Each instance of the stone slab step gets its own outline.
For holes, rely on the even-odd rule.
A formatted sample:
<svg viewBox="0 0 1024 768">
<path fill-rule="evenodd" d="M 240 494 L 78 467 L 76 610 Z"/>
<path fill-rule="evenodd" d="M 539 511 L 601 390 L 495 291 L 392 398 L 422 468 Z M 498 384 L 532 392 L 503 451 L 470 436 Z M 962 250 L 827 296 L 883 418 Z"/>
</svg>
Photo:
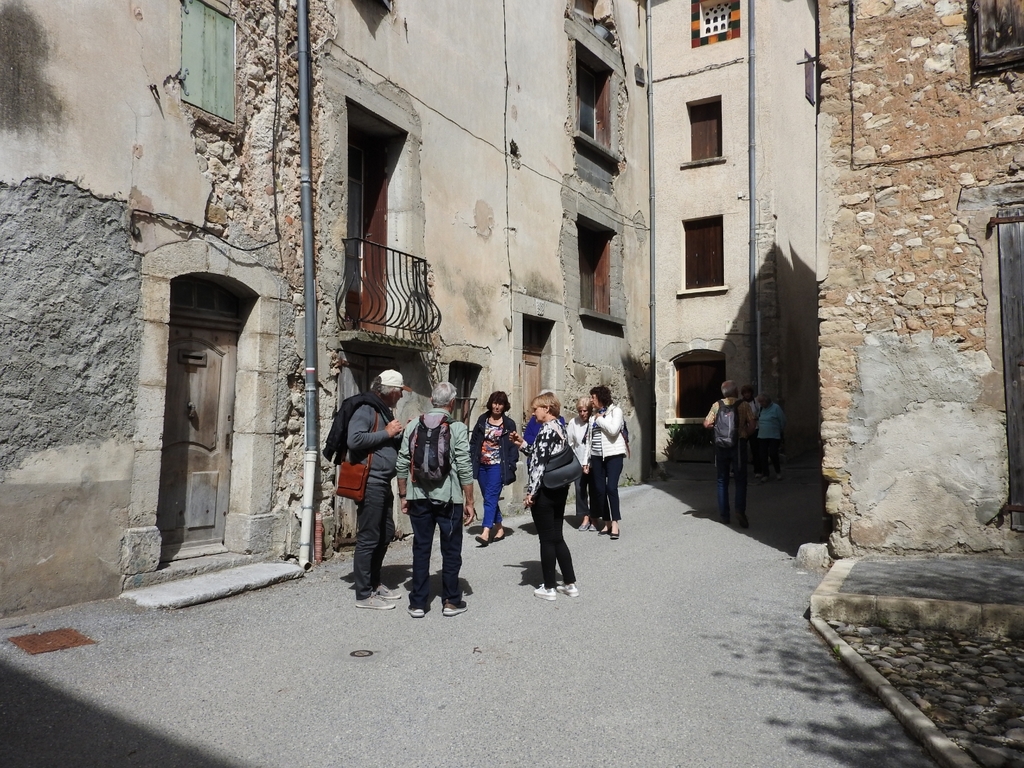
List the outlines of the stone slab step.
<svg viewBox="0 0 1024 768">
<path fill-rule="evenodd" d="M 284 581 L 303 577 L 304 571 L 299 565 L 292 563 L 258 563 L 201 575 L 168 583 L 122 592 L 121 598 L 132 600 L 142 607 L 172 609 L 190 606 L 261 588 Z"/>
</svg>

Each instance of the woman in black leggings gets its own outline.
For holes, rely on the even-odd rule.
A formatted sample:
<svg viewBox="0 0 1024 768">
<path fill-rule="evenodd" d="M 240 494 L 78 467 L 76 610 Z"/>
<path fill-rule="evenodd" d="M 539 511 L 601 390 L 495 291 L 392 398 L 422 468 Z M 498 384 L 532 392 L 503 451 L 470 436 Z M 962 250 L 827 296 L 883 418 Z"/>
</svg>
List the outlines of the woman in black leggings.
<svg viewBox="0 0 1024 768">
<path fill-rule="evenodd" d="M 569 485 L 554 489 L 545 487 L 542 482 L 546 466 L 551 457 L 568 445 L 565 429 L 559 422 L 560 402 L 555 395 L 548 393 L 535 398 L 530 405 L 541 429 L 532 445 L 527 444 L 518 434 L 512 432 L 511 439 L 528 458 L 528 478 L 524 506 L 530 508 L 540 541 L 540 553 L 544 582 L 534 593 L 536 597 L 547 600 L 555 600 L 558 593 L 571 597 L 579 597 L 571 555 L 563 537 L 563 524 Z M 559 585 L 556 580 L 556 562 L 562 573 L 563 583 Z"/>
</svg>

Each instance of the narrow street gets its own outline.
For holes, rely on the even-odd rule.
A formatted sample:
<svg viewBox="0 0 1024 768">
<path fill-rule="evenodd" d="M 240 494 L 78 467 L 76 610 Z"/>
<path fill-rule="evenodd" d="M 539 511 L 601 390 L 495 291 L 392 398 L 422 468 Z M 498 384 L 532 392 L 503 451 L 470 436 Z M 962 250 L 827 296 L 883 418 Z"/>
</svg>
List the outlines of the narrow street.
<svg viewBox="0 0 1024 768">
<path fill-rule="evenodd" d="M 801 542 L 818 540 L 817 474 L 811 468 L 788 467 L 784 482 L 750 486 L 749 530 L 723 526 L 716 519 L 711 466 L 675 464 L 667 481 L 623 490 L 622 538 L 617 541 L 565 527 L 583 595 L 549 602 L 532 597 L 540 576 L 538 546 L 529 517 L 511 518 L 509 541 L 482 549 L 467 535 L 462 572 L 469 612 L 444 618 L 436 597 L 426 618 L 414 621 L 404 610 L 360 611 L 354 608 L 348 557 L 340 557 L 294 582 L 179 611 L 145 611 L 126 600 L 112 600 L 0 621 L 0 763 L 7 768 L 55 766 L 516 766 L 913 767 L 933 764 L 890 714 L 837 662 L 803 617 L 820 575 L 798 571 L 792 557 Z M 32 657 L 5 640 L 12 636 L 72 626 L 97 644 Z M 394 545 L 385 564 L 385 581 L 404 589 L 410 575 L 408 542 Z"/>
</svg>

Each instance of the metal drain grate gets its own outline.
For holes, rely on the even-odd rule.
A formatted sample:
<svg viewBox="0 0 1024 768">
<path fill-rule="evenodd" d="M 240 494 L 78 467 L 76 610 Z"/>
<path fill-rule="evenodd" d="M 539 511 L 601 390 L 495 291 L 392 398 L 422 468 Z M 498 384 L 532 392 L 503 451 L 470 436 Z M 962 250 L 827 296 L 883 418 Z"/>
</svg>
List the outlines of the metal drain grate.
<svg viewBox="0 0 1024 768">
<path fill-rule="evenodd" d="M 30 654 L 38 654 L 53 651 L 62 650 L 95 643 L 95 641 L 71 628 L 64 628 L 41 633 L 23 635 L 9 638 L 10 641 Z"/>
</svg>

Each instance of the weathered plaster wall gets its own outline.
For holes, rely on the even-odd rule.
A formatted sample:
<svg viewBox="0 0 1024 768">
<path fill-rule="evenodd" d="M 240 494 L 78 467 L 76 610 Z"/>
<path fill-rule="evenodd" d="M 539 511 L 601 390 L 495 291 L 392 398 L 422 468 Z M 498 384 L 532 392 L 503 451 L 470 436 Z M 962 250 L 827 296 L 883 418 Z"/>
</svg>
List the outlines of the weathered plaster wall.
<svg viewBox="0 0 1024 768">
<path fill-rule="evenodd" d="M 63 601 L 61 589 L 68 588 L 67 602 L 115 595 L 119 585 L 119 529 L 126 521 L 131 489 L 136 380 L 139 374 L 140 334 L 136 319 L 139 304 L 140 262 L 129 246 L 124 203 L 98 200 L 72 183 L 30 180 L 18 185 L 0 185 L 0 356 L 5 362 L 0 377 L 5 407 L 0 412 L 0 486 L 0 614 L 41 609 Z"/>
<path fill-rule="evenodd" d="M 825 469 L 829 480 L 827 508 L 836 523 L 829 545 L 839 557 L 865 552 L 1023 551 L 1019 535 L 990 524 L 1006 499 L 1007 458 L 1002 395 L 999 321 L 997 248 L 984 229 L 995 204 L 982 215 L 957 204 L 962 194 L 1012 180 L 1019 172 L 1022 97 L 1017 73 L 972 73 L 966 4 L 952 0 L 864 0 L 855 4 L 851 21 L 847 2 L 821 2 L 822 138 L 823 218 L 828 267 L 820 291 L 820 377 Z"/>
</svg>

